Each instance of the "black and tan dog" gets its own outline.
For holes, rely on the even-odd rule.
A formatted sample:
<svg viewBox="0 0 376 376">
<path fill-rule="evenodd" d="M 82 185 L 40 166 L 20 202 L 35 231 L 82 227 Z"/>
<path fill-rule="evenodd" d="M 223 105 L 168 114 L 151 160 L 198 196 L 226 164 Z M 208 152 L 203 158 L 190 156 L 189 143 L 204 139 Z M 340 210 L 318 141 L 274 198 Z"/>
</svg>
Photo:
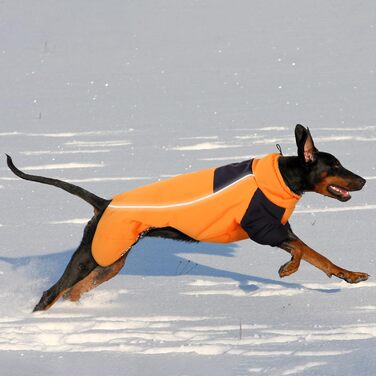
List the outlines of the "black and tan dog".
<svg viewBox="0 0 376 376">
<path fill-rule="evenodd" d="M 82 294 L 115 276 L 121 269 L 132 246 L 143 237 L 160 237 L 186 241 L 205 241 L 223 243 L 249 238 L 261 244 L 277 246 L 291 254 L 291 259 L 278 270 L 281 278 L 297 271 L 302 259 L 317 267 L 329 276 L 335 276 L 353 284 L 367 279 L 369 274 L 349 271 L 337 266 L 308 246 L 294 234 L 288 222 L 296 203 L 304 192 L 316 192 L 343 202 L 348 201 L 351 197 L 349 192 L 362 189 L 366 181 L 343 167 L 333 155 L 318 151 L 315 147 L 309 129 L 297 124 L 294 132 L 299 155 L 288 157 L 272 154 L 266 157 L 183 175 L 121 194 L 110 200 L 103 199 L 75 185 L 55 179 L 25 174 L 14 166 L 11 158 L 7 156 L 8 167 L 20 178 L 56 186 L 85 200 L 94 207 L 94 215 L 85 228 L 83 238 L 60 279 L 48 290 L 44 292 L 34 311 L 46 310 L 62 296 L 73 301 L 78 300 Z"/>
</svg>

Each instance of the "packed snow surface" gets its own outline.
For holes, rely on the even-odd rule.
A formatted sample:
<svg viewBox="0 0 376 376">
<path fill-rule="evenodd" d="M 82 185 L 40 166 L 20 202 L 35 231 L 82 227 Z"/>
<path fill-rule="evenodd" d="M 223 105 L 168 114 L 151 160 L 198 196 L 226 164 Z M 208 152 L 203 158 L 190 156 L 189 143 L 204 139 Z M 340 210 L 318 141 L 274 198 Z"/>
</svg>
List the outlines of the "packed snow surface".
<svg viewBox="0 0 376 376">
<path fill-rule="evenodd" d="M 171 1 L 4 1 L 0 5 L 1 32 L 0 151 L 11 155 L 16 165 L 27 172 L 68 180 L 106 198 L 135 187 L 185 172 L 228 164 L 277 151 L 275 144 L 279 143 L 285 156 L 297 153 L 293 132 L 296 122 L 309 126 L 318 149 L 336 154 L 344 166 L 368 179 L 363 191 L 353 193 L 351 201 L 343 203 L 308 193 L 302 198 L 290 222 L 295 232 L 308 244 L 343 268 L 370 273 L 370 280 L 354 285 L 331 278 L 304 262 L 297 273 L 281 281 L 276 271 L 290 258 L 284 251 L 247 241 L 231 244 L 188 244 L 158 239 L 144 239 L 134 248 L 119 276 L 84 296 L 79 303 L 59 301 L 46 313 L 31 314 L 42 293 L 59 278 L 82 236 L 83 227 L 93 210 L 84 202 L 58 189 L 20 180 L 7 169 L 4 156 L 0 169 L 0 348 L 1 375 L 59 375 L 196 376 L 210 374 L 219 376 L 268 375 L 347 375 L 374 376 L 376 367 L 376 337 L 375 194 L 376 90 L 375 67 L 376 23 L 374 2 L 312 1 Z"/>
</svg>

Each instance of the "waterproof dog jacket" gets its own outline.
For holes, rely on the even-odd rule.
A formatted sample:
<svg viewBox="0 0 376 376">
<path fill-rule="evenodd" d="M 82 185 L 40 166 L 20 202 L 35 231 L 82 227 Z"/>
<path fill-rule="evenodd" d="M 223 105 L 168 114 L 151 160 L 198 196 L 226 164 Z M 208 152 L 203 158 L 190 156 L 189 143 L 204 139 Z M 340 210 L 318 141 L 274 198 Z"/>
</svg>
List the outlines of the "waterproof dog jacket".
<svg viewBox="0 0 376 376">
<path fill-rule="evenodd" d="M 114 197 L 99 221 L 92 244 L 92 254 L 97 263 L 102 266 L 107 266 L 115 262 L 132 247 L 147 229 L 153 228 L 172 227 L 198 241 L 227 243 L 249 238 L 261 244 L 275 246 L 286 240 L 289 225 L 288 220 L 300 197 L 289 189 L 282 178 L 278 165 L 279 154 L 270 154 L 260 159 L 254 159 L 217 168 L 208 169 L 181 175 L 125 192 Z"/>
</svg>

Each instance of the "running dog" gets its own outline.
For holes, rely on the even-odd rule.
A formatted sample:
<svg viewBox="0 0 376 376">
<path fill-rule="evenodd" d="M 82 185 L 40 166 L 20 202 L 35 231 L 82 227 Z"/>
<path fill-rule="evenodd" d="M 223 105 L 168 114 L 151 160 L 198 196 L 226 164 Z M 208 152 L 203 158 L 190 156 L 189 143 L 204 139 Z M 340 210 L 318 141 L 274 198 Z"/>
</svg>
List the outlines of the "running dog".
<svg viewBox="0 0 376 376">
<path fill-rule="evenodd" d="M 220 243 L 227 243 L 249 238 L 261 244 L 278 247 L 290 253 L 291 259 L 279 268 L 279 277 L 286 277 L 297 271 L 302 259 L 326 273 L 329 277 L 333 275 L 350 283 L 357 283 L 368 279 L 368 274 L 346 270 L 338 266 L 308 246 L 294 234 L 288 221 L 298 201 L 305 192 L 315 192 L 345 202 L 351 198 L 350 192 L 361 190 L 365 184 L 366 180 L 344 168 L 336 157 L 328 153 L 317 151 L 309 129 L 298 124 L 294 130 L 298 156 L 283 156 L 276 153 L 260 158 L 181 175 L 120 194 L 109 200 L 101 198 L 82 188 L 60 180 L 26 174 L 15 167 L 10 156 L 7 155 L 7 164 L 14 174 L 24 179 L 55 186 L 81 198 L 94 207 L 94 215 L 86 225 L 81 243 L 73 255 L 62 276 L 51 288 L 44 292 L 34 311 L 47 310 L 62 296 L 73 301 L 78 301 L 81 295 L 113 277 L 121 270 L 132 246 L 145 237 L 160 237 L 186 241 L 202 241 Z"/>
</svg>

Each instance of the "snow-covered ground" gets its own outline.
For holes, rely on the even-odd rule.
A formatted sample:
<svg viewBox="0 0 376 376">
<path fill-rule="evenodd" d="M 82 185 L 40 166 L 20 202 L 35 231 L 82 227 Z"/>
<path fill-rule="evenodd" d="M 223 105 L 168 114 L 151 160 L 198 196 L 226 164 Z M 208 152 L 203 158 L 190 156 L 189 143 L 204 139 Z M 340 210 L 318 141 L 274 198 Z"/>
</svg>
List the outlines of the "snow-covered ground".
<svg viewBox="0 0 376 376">
<path fill-rule="evenodd" d="M 295 154 L 293 130 L 297 122 L 310 126 L 317 148 L 336 154 L 345 166 L 367 178 L 367 185 L 346 204 L 307 193 L 290 221 L 296 233 L 306 242 L 344 268 L 376 274 L 374 239 L 375 196 L 376 86 L 376 6 L 373 1 L 189 1 L 39 1 L 5 0 L 0 3 L 0 153 L 11 153 L 17 166 L 32 173 L 61 178 L 78 184 L 104 197 L 179 173 L 230 163 L 276 151 L 275 144 L 279 142 L 285 154 Z M 326 275 L 304 263 L 296 274 L 281 281 L 276 271 L 289 257 L 281 250 L 246 241 L 235 244 L 186 244 L 149 238 L 136 245 L 120 275 L 75 303 L 60 301 L 48 313 L 30 314 L 42 292 L 59 277 L 81 237 L 84 224 L 91 214 L 91 208 L 76 198 L 53 188 L 19 180 L 6 169 L 4 157 L 0 172 L 0 358 L 2 375 L 125 375 L 129 376 L 202 375 L 344 375 L 374 376 L 376 365 L 376 279 L 352 286 Z"/>
</svg>

